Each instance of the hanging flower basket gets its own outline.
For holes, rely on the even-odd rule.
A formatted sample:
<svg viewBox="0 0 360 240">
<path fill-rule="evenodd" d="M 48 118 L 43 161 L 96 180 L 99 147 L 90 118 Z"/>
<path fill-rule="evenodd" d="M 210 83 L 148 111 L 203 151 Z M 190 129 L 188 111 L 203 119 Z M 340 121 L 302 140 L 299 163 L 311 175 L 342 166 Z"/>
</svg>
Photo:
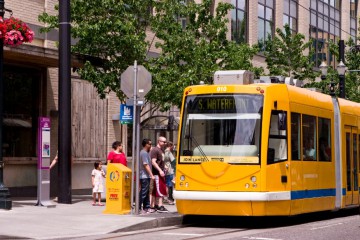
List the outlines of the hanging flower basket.
<svg viewBox="0 0 360 240">
<path fill-rule="evenodd" d="M 11 17 L 7 19 L 4 19 L 0 17 L 0 39 L 3 39 L 4 45 L 7 46 L 11 46 L 11 47 L 20 45 L 25 42 L 32 42 L 32 41 L 34 37 L 34 33 L 27 25 L 27 24 L 17 18 Z"/>
</svg>

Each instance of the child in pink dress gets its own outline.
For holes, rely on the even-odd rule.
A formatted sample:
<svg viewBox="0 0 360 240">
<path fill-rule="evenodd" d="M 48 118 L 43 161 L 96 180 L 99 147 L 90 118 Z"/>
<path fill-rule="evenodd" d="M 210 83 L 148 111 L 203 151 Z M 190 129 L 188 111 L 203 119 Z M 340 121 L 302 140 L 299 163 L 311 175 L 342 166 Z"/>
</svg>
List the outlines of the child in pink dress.
<svg viewBox="0 0 360 240">
<path fill-rule="evenodd" d="M 103 178 L 105 178 L 105 174 L 103 170 L 102 169 L 102 162 L 100 161 L 96 161 L 94 164 L 94 168 L 92 171 L 92 177 L 93 195 L 93 201 L 92 205 L 95 206 L 96 206 L 96 194 L 98 198 L 98 204 L 99 206 L 103 206 L 105 205 L 101 203 L 101 194 L 104 190 Z"/>
</svg>

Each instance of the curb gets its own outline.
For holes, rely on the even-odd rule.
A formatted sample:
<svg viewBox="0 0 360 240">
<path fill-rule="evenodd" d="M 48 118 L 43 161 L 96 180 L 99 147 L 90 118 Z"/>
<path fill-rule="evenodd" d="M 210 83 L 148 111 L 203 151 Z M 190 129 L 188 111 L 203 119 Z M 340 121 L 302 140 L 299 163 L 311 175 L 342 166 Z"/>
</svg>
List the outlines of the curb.
<svg viewBox="0 0 360 240">
<path fill-rule="evenodd" d="M 183 216 L 178 215 L 180 216 L 166 217 L 158 218 L 149 220 L 142 223 L 137 224 L 123 228 L 110 232 L 113 233 L 118 233 L 123 232 L 134 231 L 150 229 L 164 227 L 172 226 L 177 225 L 181 225 L 183 220 Z"/>
</svg>

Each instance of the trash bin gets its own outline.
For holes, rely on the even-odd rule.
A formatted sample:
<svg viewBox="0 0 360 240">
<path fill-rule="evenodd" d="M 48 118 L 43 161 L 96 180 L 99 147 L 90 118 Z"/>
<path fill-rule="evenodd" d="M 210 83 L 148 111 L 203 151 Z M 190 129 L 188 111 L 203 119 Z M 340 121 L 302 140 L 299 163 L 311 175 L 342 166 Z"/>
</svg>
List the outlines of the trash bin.
<svg viewBox="0 0 360 240">
<path fill-rule="evenodd" d="M 119 163 L 110 163 L 107 165 L 106 184 L 106 205 L 105 209 L 102 213 L 111 214 L 125 214 L 130 213 L 131 209 L 131 185 L 132 173 L 130 169 L 123 165 Z"/>
</svg>

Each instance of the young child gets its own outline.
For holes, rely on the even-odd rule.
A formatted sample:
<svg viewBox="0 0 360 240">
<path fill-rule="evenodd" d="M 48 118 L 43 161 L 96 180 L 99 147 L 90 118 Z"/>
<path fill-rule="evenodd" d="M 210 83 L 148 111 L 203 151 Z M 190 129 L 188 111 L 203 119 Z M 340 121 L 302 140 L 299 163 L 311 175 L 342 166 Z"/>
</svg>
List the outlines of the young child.
<svg viewBox="0 0 360 240">
<path fill-rule="evenodd" d="M 100 161 L 96 161 L 94 164 L 94 168 L 92 171 L 92 177 L 93 195 L 93 201 L 92 205 L 95 206 L 96 206 L 96 195 L 98 195 L 98 204 L 99 206 L 103 206 L 105 205 L 101 203 L 101 194 L 103 191 L 104 186 L 103 183 L 103 178 L 105 178 L 105 174 L 103 170 L 102 169 L 102 162 Z"/>
</svg>

